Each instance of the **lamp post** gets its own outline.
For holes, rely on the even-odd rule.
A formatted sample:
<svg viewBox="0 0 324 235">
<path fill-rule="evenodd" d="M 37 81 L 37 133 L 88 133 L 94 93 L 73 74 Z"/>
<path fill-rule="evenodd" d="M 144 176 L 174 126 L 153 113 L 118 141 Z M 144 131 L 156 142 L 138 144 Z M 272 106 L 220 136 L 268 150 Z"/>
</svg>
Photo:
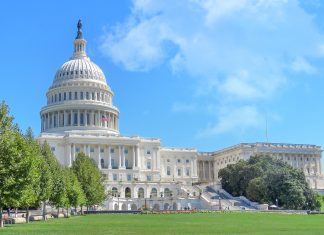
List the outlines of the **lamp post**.
<svg viewBox="0 0 324 235">
<path fill-rule="evenodd" d="M 276 200 L 276 205 L 278 208 L 278 199 L 276 197 L 275 202 Z"/>
</svg>

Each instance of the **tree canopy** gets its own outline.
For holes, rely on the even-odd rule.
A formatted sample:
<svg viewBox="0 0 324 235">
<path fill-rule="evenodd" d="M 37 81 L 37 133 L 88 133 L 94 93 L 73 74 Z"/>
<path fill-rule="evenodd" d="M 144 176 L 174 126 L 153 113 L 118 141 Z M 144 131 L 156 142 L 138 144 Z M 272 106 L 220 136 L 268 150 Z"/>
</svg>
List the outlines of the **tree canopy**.
<svg viewBox="0 0 324 235">
<path fill-rule="evenodd" d="M 269 156 L 252 156 L 248 161 L 241 160 L 235 164 L 231 164 L 220 170 L 219 175 L 223 188 L 234 196 L 245 196 L 251 200 L 256 202 L 274 204 L 278 201 L 279 206 L 289 209 L 315 209 L 317 205 L 316 204 L 315 195 L 308 185 L 304 173 L 300 170 L 295 168 L 280 160 L 275 159 Z"/>
</svg>

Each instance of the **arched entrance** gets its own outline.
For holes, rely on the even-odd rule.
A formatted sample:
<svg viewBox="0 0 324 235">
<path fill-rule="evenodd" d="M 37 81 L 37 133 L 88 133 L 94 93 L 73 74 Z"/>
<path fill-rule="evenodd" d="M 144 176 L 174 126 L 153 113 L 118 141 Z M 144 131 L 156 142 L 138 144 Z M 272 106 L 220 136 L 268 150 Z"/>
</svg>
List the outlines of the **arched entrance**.
<svg viewBox="0 0 324 235">
<path fill-rule="evenodd" d="M 118 208 L 118 204 L 114 204 L 114 210 L 116 210 L 117 212 Z"/>
<path fill-rule="evenodd" d="M 177 203 L 173 203 L 173 208 L 172 206 L 173 210 L 177 210 Z"/>
<path fill-rule="evenodd" d="M 160 208 L 159 204 L 154 204 L 153 209 L 154 210 L 160 210 Z"/>
<path fill-rule="evenodd" d="M 127 210 L 127 206 L 124 202 L 122 205 L 122 210 Z"/>
<path fill-rule="evenodd" d="M 164 210 L 169 210 L 169 205 L 170 204 L 166 203 L 164 205 Z"/>
<path fill-rule="evenodd" d="M 138 198 L 144 198 L 144 189 L 143 188 L 139 188 L 138 191 Z"/>
<path fill-rule="evenodd" d="M 125 190 L 125 198 L 131 198 L 131 189 L 128 187 L 126 187 Z"/>
<path fill-rule="evenodd" d="M 133 211 L 137 210 L 137 208 L 136 204 L 132 204 L 131 207 L 132 212 Z"/>
</svg>

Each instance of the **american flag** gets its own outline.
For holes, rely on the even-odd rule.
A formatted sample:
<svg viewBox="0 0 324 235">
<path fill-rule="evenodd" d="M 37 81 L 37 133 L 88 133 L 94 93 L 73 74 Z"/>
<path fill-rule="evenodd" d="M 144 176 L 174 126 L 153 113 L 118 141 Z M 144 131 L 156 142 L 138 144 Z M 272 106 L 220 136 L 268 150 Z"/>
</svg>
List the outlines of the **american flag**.
<svg viewBox="0 0 324 235">
<path fill-rule="evenodd" d="M 109 121 L 109 117 L 107 117 L 103 115 L 101 120 L 103 121 L 107 121 L 108 122 Z"/>
</svg>

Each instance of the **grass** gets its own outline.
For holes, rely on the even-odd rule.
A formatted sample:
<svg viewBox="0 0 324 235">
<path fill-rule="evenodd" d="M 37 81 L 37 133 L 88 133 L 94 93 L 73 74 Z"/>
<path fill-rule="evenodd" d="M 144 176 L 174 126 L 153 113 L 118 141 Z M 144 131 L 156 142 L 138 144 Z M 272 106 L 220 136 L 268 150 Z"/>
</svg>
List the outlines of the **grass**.
<svg viewBox="0 0 324 235">
<path fill-rule="evenodd" d="M 291 234 L 298 235 L 305 234 L 309 235 L 314 234 L 324 234 L 324 215 L 297 215 L 281 214 L 259 213 L 216 213 L 204 214 L 173 214 L 139 215 L 92 215 L 72 217 L 68 219 L 54 219 L 44 222 L 33 222 L 29 224 L 15 225 L 9 225 L 0 231 L 1 235 L 15 234 L 16 235 L 22 234 L 24 235 L 53 234 L 66 235 L 70 234 L 83 235 L 98 235 L 102 234 L 123 235 L 133 234 L 150 235 L 164 235 L 171 234 L 175 235 L 180 234 L 186 235 L 195 234 L 242 234 L 251 235 L 258 234 L 262 235 L 275 234 Z"/>
</svg>

